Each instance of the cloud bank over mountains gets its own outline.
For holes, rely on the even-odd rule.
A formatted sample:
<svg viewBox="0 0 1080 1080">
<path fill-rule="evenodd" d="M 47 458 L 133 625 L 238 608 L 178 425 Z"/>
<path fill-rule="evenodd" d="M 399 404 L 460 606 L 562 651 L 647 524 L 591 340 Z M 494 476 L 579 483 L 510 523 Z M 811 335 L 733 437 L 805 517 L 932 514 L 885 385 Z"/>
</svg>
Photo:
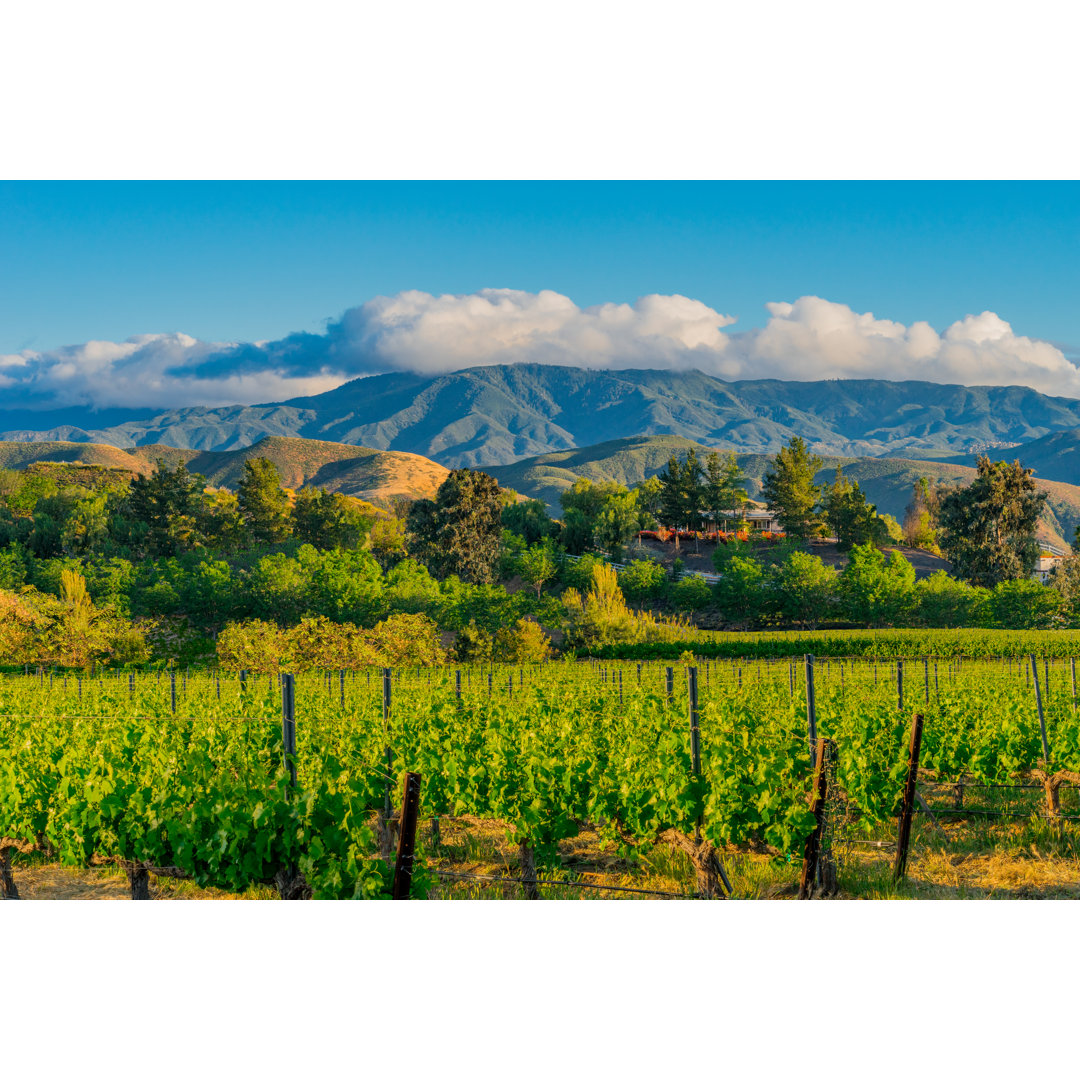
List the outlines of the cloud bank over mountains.
<svg viewBox="0 0 1080 1080">
<path fill-rule="evenodd" d="M 47 351 L 0 355 L 0 408 L 170 408 L 271 402 L 321 393 L 355 377 L 391 371 L 410 371 L 428 375 L 481 365 L 535 363 L 614 369 L 627 368 L 697 369 L 724 379 L 773 378 L 792 380 L 871 378 L 979 385 L 1025 385 L 1047 394 L 1080 398 L 1080 369 L 1054 344 L 1014 334 L 1009 324 L 993 312 L 965 315 L 940 334 L 924 321 L 905 325 L 814 296 L 765 304 L 770 316 L 765 326 L 740 333 L 730 329 L 737 320 L 685 295 L 647 295 L 632 303 L 609 303 L 583 308 L 558 292 L 485 289 L 473 294 L 435 296 L 418 290 L 377 297 L 344 313 L 321 334 L 300 333 L 267 343 L 209 343 L 178 333 L 141 335 L 122 342 L 94 341 Z"/>
</svg>

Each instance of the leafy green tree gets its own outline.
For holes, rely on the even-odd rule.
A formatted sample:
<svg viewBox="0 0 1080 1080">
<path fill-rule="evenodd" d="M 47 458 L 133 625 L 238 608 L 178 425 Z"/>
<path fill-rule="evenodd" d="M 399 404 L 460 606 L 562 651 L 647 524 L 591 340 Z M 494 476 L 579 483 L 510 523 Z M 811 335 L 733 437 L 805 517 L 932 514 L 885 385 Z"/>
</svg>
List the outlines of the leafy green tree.
<svg viewBox="0 0 1080 1080">
<path fill-rule="evenodd" d="M 580 554 L 592 547 L 596 541 L 597 526 L 602 511 L 612 498 L 628 495 L 624 486 L 613 481 L 595 485 L 588 478 L 579 477 L 572 486 L 561 493 L 560 501 L 563 511 L 563 528 L 561 542 L 570 554 Z M 604 531 L 612 527 L 612 522 L 606 519 Z"/>
<path fill-rule="evenodd" d="M 1030 470 L 1018 463 L 992 462 L 984 455 L 978 458 L 976 477 L 968 487 L 956 488 L 941 497 L 938 513 L 940 547 L 958 576 L 973 583 L 990 587 L 1004 581 L 1030 577 L 1039 553 L 1036 530 L 1048 493 L 1038 491 Z"/>
<path fill-rule="evenodd" d="M 353 500 L 339 493 L 332 493 L 319 488 L 303 488 L 297 494 L 293 510 L 293 530 L 297 540 L 323 550 L 358 546 L 371 525 L 370 519 L 363 514 Z"/>
<path fill-rule="evenodd" d="M 174 580 L 174 585 L 181 608 L 195 624 L 205 628 L 217 628 L 239 613 L 242 601 L 238 584 L 234 577 L 230 566 L 226 561 L 202 558 L 184 567 Z"/>
<path fill-rule="evenodd" d="M 96 604 L 110 606 L 126 617 L 131 615 L 131 597 L 136 585 L 137 576 L 136 567 L 129 559 L 114 556 L 109 558 L 99 557 L 84 560 L 83 567 L 91 597 Z"/>
<path fill-rule="evenodd" d="M 502 524 L 504 528 L 523 537 L 528 544 L 535 544 L 547 537 L 552 537 L 558 532 L 558 526 L 548 513 L 545 504 L 537 499 L 527 499 L 505 507 L 502 512 Z"/>
<path fill-rule="evenodd" d="M 557 551 L 550 537 L 545 537 L 541 542 L 532 544 L 518 556 L 517 563 L 518 572 L 525 583 L 536 590 L 537 599 L 540 598 L 543 586 L 557 575 L 559 567 Z"/>
<path fill-rule="evenodd" d="M 203 487 L 203 478 L 188 471 L 184 463 L 170 470 L 162 459 L 158 459 L 156 469 L 148 475 L 134 478 L 129 486 L 124 514 L 144 527 L 141 531 L 143 550 L 152 558 L 174 555 L 197 545 L 200 540 L 196 519 Z"/>
<path fill-rule="evenodd" d="M 383 599 L 389 613 L 428 614 L 437 611 L 440 603 L 439 583 L 433 578 L 427 568 L 415 560 L 408 558 L 399 562 L 386 573 Z"/>
<path fill-rule="evenodd" d="M 815 511 L 821 488 L 813 482 L 823 463 L 821 458 L 809 453 L 802 439 L 796 436 L 791 439 L 787 447 L 781 449 L 765 473 L 762 497 L 777 517 L 784 532 L 788 535 L 806 540 L 820 532 L 820 520 Z"/>
<path fill-rule="evenodd" d="M 0 552 L 0 589 L 16 591 L 26 584 L 31 574 L 32 557 L 20 544 L 12 543 Z"/>
<path fill-rule="evenodd" d="M 35 512 L 40 501 L 58 495 L 59 488 L 55 479 L 46 475 L 24 472 L 18 474 L 19 480 L 17 486 L 5 485 L 9 490 L 6 499 L 8 507 L 17 516 L 31 517 Z"/>
<path fill-rule="evenodd" d="M 596 516 L 594 528 L 594 540 L 597 546 L 608 551 L 617 562 L 622 560 L 624 546 L 638 529 L 637 492 L 625 491 L 621 493 L 611 493 L 606 495 Z"/>
<path fill-rule="evenodd" d="M 637 494 L 637 503 L 639 514 L 639 529 L 647 529 L 653 527 L 660 518 L 662 510 L 662 483 L 659 476 L 655 475 L 647 478 L 634 489 Z"/>
<path fill-rule="evenodd" d="M 110 494 L 105 489 L 90 493 L 77 502 L 61 527 L 61 546 L 66 555 L 86 555 L 101 550 L 108 540 L 110 529 Z"/>
<path fill-rule="evenodd" d="M 246 460 L 243 464 L 243 474 L 237 487 L 238 509 L 252 544 L 277 544 L 288 538 L 291 532 L 291 514 L 288 496 L 282 488 L 280 474 L 275 463 L 262 456 Z"/>
<path fill-rule="evenodd" d="M 417 539 L 424 559 L 436 574 L 443 576 L 455 574 L 467 582 L 484 583 L 493 582 L 500 551 L 503 506 L 498 485 L 487 473 L 466 469 L 456 469 L 441 483 L 434 500 L 420 500 L 409 510 L 408 529 Z"/>
<path fill-rule="evenodd" d="M 204 494 L 198 517 L 198 525 L 207 547 L 220 554 L 236 553 L 246 546 L 247 540 L 244 523 L 239 511 L 239 502 L 236 494 L 223 489 L 209 490 Z"/>
<path fill-rule="evenodd" d="M 839 587 L 845 613 L 852 621 L 874 627 L 901 625 L 908 619 L 916 604 L 914 567 L 898 552 L 893 550 L 887 560 L 881 551 L 871 543 L 852 547 L 849 561 L 840 576 Z"/>
<path fill-rule="evenodd" d="M 814 631 L 821 622 L 834 618 L 837 606 L 837 571 L 815 556 L 796 550 L 774 573 L 772 580 L 781 617 Z"/>
<path fill-rule="evenodd" d="M 681 464 L 677 455 L 672 454 L 664 470 L 658 474 L 661 486 L 660 497 L 661 515 L 665 524 L 675 528 L 685 527 L 697 528 L 700 523 L 701 513 L 705 506 L 706 495 L 704 481 L 705 471 L 699 460 L 695 448 L 690 448 Z"/>
<path fill-rule="evenodd" d="M 586 515 L 584 511 L 576 507 L 572 507 L 564 511 L 562 526 L 561 541 L 567 552 L 572 555 L 583 555 L 593 545 L 594 523 Z"/>
<path fill-rule="evenodd" d="M 603 560 L 594 554 L 587 554 L 576 560 L 566 560 L 560 571 L 560 578 L 563 584 L 569 588 L 574 588 L 580 591 L 584 591 L 591 587 L 594 579 L 596 568 L 603 565 Z"/>
</svg>

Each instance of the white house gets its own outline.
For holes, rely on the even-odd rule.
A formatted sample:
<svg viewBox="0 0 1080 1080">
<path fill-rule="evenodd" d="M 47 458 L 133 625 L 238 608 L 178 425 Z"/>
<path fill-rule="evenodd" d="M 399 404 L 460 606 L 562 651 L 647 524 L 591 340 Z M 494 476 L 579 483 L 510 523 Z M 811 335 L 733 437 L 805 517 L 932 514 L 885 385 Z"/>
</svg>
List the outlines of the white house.
<svg viewBox="0 0 1080 1080">
<path fill-rule="evenodd" d="M 746 509 L 742 511 L 721 511 L 721 517 L 733 521 L 745 520 L 750 527 L 750 531 L 761 532 L 781 532 L 782 528 L 776 515 L 772 510 L 766 508 L 762 509 Z"/>
<path fill-rule="evenodd" d="M 1063 562 L 1063 557 L 1058 555 L 1041 554 L 1036 561 L 1033 573 L 1032 578 L 1045 584 L 1049 581 L 1050 576 L 1055 568 Z"/>
</svg>

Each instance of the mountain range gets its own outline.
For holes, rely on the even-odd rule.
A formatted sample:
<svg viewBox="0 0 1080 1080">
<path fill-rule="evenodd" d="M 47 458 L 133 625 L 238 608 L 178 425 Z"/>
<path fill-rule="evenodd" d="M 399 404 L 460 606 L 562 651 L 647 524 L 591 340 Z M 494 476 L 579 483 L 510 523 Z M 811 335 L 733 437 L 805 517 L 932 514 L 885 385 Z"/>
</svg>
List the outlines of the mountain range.
<svg viewBox="0 0 1080 1080">
<path fill-rule="evenodd" d="M 802 436 L 816 453 L 844 458 L 893 457 L 970 465 L 978 451 L 1022 458 L 1047 479 L 1080 483 L 1080 400 L 1048 396 L 1024 387 L 971 387 L 914 381 L 834 380 L 807 382 L 752 380 L 729 382 L 696 371 L 580 369 L 549 364 L 477 367 L 435 376 L 399 372 L 357 379 L 320 395 L 267 404 L 188 408 L 160 412 L 109 410 L 98 427 L 89 413 L 0 411 L 0 440 L 92 442 L 124 447 L 159 445 L 194 451 L 239 451 L 269 436 L 293 437 L 422 455 L 446 467 L 504 466 L 528 458 L 640 436 L 674 436 L 743 453 L 771 454 L 794 435 Z"/>
</svg>

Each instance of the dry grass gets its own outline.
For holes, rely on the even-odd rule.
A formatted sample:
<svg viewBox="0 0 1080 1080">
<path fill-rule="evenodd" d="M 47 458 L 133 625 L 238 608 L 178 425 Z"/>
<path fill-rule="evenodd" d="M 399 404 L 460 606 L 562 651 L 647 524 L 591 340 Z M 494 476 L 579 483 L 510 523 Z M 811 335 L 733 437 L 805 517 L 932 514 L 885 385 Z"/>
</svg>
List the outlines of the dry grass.
<svg viewBox="0 0 1080 1080">
<path fill-rule="evenodd" d="M 957 819 L 935 829 L 926 819 L 916 818 L 906 881 L 898 886 L 892 879 L 893 848 L 852 845 L 840 849 L 839 899 L 1080 899 L 1080 828 L 1075 824 L 1055 828 L 1038 819 L 1008 822 Z M 589 828 L 560 844 L 560 868 L 542 875 L 564 881 L 693 895 L 695 875 L 685 855 L 662 844 L 642 851 L 631 861 L 601 847 L 599 833 Z M 521 878 L 518 852 L 503 824 L 483 818 L 440 818 L 440 844 L 434 844 L 430 825 L 424 825 L 417 842 L 429 868 L 483 878 Z M 13 869 L 20 894 L 25 899 L 128 899 L 128 882 L 123 869 L 111 866 L 77 870 L 42 864 L 38 858 L 16 856 Z M 802 863 L 798 859 L 731 850 L 722 857 L 737 899 L 789 899 L 795 896 Z M 431 899 L 523 899 L 525 889 L 515 880 L 489 881 L 439 877 L 433 873 Z M 169 878 L 151 878 L 151 898 L 166 900 L 217 899 L 273 899 L 275 891 L 262 887 L 251 889 L 241 897 Z M 556 884 L 540 887 L 543 899 L 663 899 L 646 895 Z"/>
</svg>

